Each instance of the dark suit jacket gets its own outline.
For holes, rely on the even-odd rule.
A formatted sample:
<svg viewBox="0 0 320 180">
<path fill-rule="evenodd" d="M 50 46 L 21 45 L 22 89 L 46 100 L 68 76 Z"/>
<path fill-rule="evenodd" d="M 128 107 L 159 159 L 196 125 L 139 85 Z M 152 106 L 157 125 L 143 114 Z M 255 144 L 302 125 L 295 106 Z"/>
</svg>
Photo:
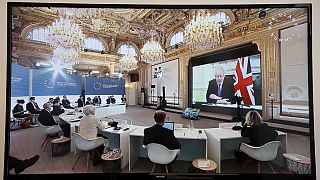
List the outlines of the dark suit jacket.
<svg viewBox="0 0 320 180">
<path fill-rule="evenodd" d="M 270 127 L 265 123 L 264 123 L 260 125 L 254 125 L 250 127 L 246 127 L 248 126 L 245 124 L 242 129 L 241 132 L 241 136 L 244 137 L 248 137 L 250 140 L 250 145 L 258 147 L 263 145 L 267 143 L 275 140 L 278 135 L 278 134 L 274 129 Z"/>
<path fill-rule="evenodd" d="M 57 125 L 57 124 L 50 113 L 47 110 L 43 109 L 39 114 L 38 121 L 44 126 L 50 126 Z"/>
<path fill-rule="evenodd" d="M 32 103 L 33 102 L 30 102 L 26 104 L 26 109 L 32 114 L 39 114 L 40 112 L 41 111 L 36 102 L 34 102 L 34 107 Z"/>
<path fill-rule="evenodd" d="M 83 107 L 83 102 L 81 98 L 79 98 L 77 102 L 78 103 L 78 107 Z"/>
<path fill-rule="evenodd" d="M 227 77 L 225 77 L 222 86 L 221 91 L 221 95 L 222 99 L 227 99 L 231 100 L 234 96 L 234 84 L 233 80 Z M 218 86 L 216 80 L 217 79 L 212 79 L 214 80 L 209 81 L 208 90 L 207 88 L 206 98 L 208 103 L 216 103 L 217 100 L 211 99 L 209 98 L 210 94 L 214 94 L 218 96 Z"/>
<path fill-rule="evenodd" d="M 106 99 L 107 104 L 110 104 L 110 100 L 111 101 L 108 97 L 108 99 Z"/>
<path fill-rule="evenodd" d="M 64 109 L 63 109 L 59 106 L 55 106 L 54 104 L 53 109 L 51 112 L 51 113 L 53 116 L 57 116 L 63 113 L 64 113 Z"/>
<path fill-rule="evenodd" d="M 63 99 L 62 102 L 62 106 L 65 108 L 72 108 L 70 105 L 70 101 L 67 99 Z"/>
<path fill-rule="evenodd" d="M 154 126 L 147 128 L 144 131 L 144 135 L 143 144 L 146 145 L 150 144 L 151 143 L 157 143 L 163 145 L 169 149 L 171 150 L 176 149 L 181 149 L 181 145 L 179 141 L 175 138 L 173 131 L 162 127 L 161 125 L 155 124 Z"/>
<path fill-rule="evenodd" d="M 13 108 L 13 113 L 13 117 L 17 118 L 21 118 L 28 117 L 28 114 L 24 114 L 23 110 L 24 112 L 24 110 L 23 106 L 19 104 L 15 104 L 17 105 Z M 22 113 L 14 114 L 14 113 L 18 113 L 16 112 L 20 112 Z"/>
</svg>

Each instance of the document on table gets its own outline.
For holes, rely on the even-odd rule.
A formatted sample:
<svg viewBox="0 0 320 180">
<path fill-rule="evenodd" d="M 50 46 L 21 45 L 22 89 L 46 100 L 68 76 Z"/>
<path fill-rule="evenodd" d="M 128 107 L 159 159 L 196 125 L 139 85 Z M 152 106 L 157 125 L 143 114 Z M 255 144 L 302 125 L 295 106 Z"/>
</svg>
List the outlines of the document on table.
<svg viewBox="0 0 320 180">
<path fill-rule="evenodd" d="M 208 160 L 198 160 L 198 166 L 201 168 L 209 167 L 210 165 Z"/>
</svg>

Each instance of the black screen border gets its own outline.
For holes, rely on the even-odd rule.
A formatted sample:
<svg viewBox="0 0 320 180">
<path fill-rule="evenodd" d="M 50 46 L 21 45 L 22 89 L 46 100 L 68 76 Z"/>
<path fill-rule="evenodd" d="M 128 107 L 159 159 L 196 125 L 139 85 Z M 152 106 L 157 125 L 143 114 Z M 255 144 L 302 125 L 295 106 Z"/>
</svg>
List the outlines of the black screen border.
<svg viewBox="0 0 320 180">
<path fill-rule="evenodd" d="M 82 179 L 87 179 L 92 177 L 113 179 L 127 178 L 135 176 L 139 178 L 156 179 L 215 179 L 233 179 L 237 178 L 262 179 L 312 179 L 316 179 L 315 149 L 314 138 L 314 121 L 313 94 L 312 63 L 312 28 L 311 16 L 312 5 L 307 3 L 291 4 L 268 4 L 246 5 L 214 5 L 210 4 L 200 5 L 158 5 L 116 4 L 89 4 L 55 3 L 13 2 L 7 2 L 7 66 L 6 89 L 6 113 L 5 142 L 4 165 L 4 179 L 42 179 L 50 177 L 51 178 L 60 178 L 64 179 L 74 177 Z M 217 174 L 213 175 L 195 174 L 175 174 L 169 175 L 157 174 L 153 175 L 137 173 L 111 174 L 95 173 L 82 174 L 31 174 L 9 175 L 8 166 L 9 147 L 10 135 L 9 123 L 8 119 L 10 119 L 10 106 L 7 105 L 11 103 L 11 68 L 12 46 L 12 7 L 67 7 L 90 8 L 100 8 L 104 7 L 109 8 L 147 8 L 180 9 L 228 9 L 237 7 L 238 8 L 307 8 L 308 12 L 308 59 L 308 71 L 309 98 L 310 148 L 311 170 L 311 175 L 285 174 L 249 174 L 245 173 L 235 174 Z M 190 88 L 188 92 L 190 98 Z M 189 73 L 190 71 L 190 66 L 189 67 Z M 190 85 L 190 80 L 188 82 Z"/>
</svg>

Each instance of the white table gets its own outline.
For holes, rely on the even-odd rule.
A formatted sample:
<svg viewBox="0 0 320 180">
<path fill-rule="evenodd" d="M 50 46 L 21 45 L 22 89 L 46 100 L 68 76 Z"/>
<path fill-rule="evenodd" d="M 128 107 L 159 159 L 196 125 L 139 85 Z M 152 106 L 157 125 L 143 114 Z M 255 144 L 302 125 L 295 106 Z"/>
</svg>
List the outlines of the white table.
<svg viewBox="0 0 320 180">
<path fill-rule="evenodd" d="M 208 140 L 208 158 L 215 161 L 218 165 L 216 173 L 217 172 L 221 172 L 221 166 L 222 168 L 221 160 L 231 159 L 235 158 L 234 154 L 234 150 L 238 150 L 239 148 L 239 144 L 243 142 L 248 144 L 249 140 L 250 139 L 243 137 L 241 137 L 241 131 L 235 131 L 230 128 L 232 127 L 227 127 L 229 128 L 213 128 L 205 129 L 205 132 L 207 136 Z M 283 162 L 282 155 L 283 153 L 287 152 L 287 134 L 279 131 L 278 132 L 277 130 L 278 134 L 277 140 L 281 141 L 280 142 L 280 148 L 279 146 L 277 157 L 273 162 L 281 166 L 283 166 Z"/>
<path fill-rule="evenodd" d="M 76 112 L 75 110 L 71 110 L 69 109 L 64 111 L 66 112 L 60 115 L 59 116 L 59 124 L 62 126 L 66 126 L 69 128 L 63 128 L 63 130 L 67 131 L 67 133 L 71 139 L 70 147 L 70 151 L 73 152 L 75 151 L 75 144 L 74 139 L 72 135 L 75 131 L 75 127 L 80 125 L 80 117 L 78 116 L 86 116 L 81 112 Z M 119 104 L 117 104 L 113 105 L 104 107 L 100 107 L 96 108 L 96 114 L 98 111 L 98 117 L 97 114 L 95 116 L 101 119 L 104 119 L 100 116 L 106 117 L 106 116 L 118 114 L 125 113 L 125 105 Z M 69 115 L 67 114 L 71 112 L 75 113 L 71 115 Z M 72 122 L 75 120 L 77 120 L 77 122 Z M 79 110 L 82 110 L 82 108 L 79 108 Z M 117 146 L 118 149 L 121 146 Z M 105 123 L 107 123 L 106 120 Z"/>
<path fill-rule="evenodd" d="M 100 131 L 103 135 L 107 136 L 109 141 L 109 146 L 111 149 L 116 148 L 120 148 L 122 153 L 123 153 L 123 156 L 121 164 L 121 168 L 123 168 L 128 165 L 129 161 L 129 133 L 136 129 L 136 126 L 132 125 L 128 126 L 129 130 L 123 131 L 126 127 L 121 128 L 123 129 L 118 130 L 114 130 L 114 128 L 112 127 L 108 127 L 105 129 Z"/>
<path fill-rule="evenodd" d="M 179 160 L 192 161 L 197 158 L 207 158 L 207 137 L 203 129 L 198 129 L 191 130 L 184 128 L 176 129 L 174 131 L 174 136 L 178 139 L 181 145 L 181 149 L 177 159 Z M 130 133 L 129 146 L 129 172 L 137 161 L 138 161 L 139 157 L 148 157 L 146 148 L 142 148 L 143 142 L 144 132 L 145 126 L 137 126 L 135 130 Z M 199 130 L 203 131 L 199 134 Z"/>
<path fill-rule="evenodd" d="M 109 104 L 111 105 L 103 106 L 94 106 L 96 107 L 95 116 L 98 118 L 104 118 L 109 116 L 114 115 L 125 113 L 126 113 L 126 105 L 124 104 Z"/>
</svg>

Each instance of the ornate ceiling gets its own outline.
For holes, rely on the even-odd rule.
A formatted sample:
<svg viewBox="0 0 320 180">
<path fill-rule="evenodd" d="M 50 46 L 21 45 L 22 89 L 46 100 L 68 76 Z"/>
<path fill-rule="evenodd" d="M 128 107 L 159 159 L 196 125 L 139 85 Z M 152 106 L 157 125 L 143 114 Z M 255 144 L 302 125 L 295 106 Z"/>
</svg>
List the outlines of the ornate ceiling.
<svg viewBox="0 0 320 180">
<path fill-rule="evenodd" d="M 167 43 L 174 32 L 179 29 L 183 29 L 190 20 L 194 14 L 195 9 L 142 9 L 136 8 L 130 9 L 112 8 L 103 8 L 103 12 L 97 23 L 103 25 L 99 27 L 95 27 L 91 24 L 91 20 L 85 16 L 82 18 L 76 18 L 76 21 L 80 26 L 86 37 L 96 37 L 102 40 L 108 51 L 103 54 L 97 53 L 93 54 L 81 53 L 81 59 L 80 64 L 75 68 L 85 71 L 89 69 L 98 69 L 103 71 L 107 71 L 114 67 L 114 72 L 119 71 L 114 64 L 121 58 L 116 52 L 116 48 L 123 43 L 128 41 L 133 44 L 138 50 L 142 48 L 143 44 L 149 39 L 149 31 L 154 28 L 157 32 L 156 40 L 160 41 L 163 48 L 168 48 Z M 35 62 L 43 60 L 49 60 L 52 53 L 52 48 L 44 43 L 34 42 L 28 41 L 24 35 L 34 27 L 44 26 L 45 27 L 49 25 L 59 17 L 59 9 L 52 7 L 15 7 L 13 10 L 13 24 L 12 28 L 13 50 L 13 56 L 20 60 L 20 64 L 27 66 L 31 66 Z M 243 34 L 243 30 L 249 29 L 248 23 L 256 21 L 255 29 L 251 31 L 258 31 L 265 27 L 264 22 L 259 19 L 259 9 L 211 9 L 211 13 L 223 11 L 230 17 L 231 24 L 229 27 L 225 27 L 224 31 L 226 34 L 225 41 L 229 38 L 235 37 Z M 273 9 L 268 9 L 268 13 L 273 11 Z"/>
</svg>

